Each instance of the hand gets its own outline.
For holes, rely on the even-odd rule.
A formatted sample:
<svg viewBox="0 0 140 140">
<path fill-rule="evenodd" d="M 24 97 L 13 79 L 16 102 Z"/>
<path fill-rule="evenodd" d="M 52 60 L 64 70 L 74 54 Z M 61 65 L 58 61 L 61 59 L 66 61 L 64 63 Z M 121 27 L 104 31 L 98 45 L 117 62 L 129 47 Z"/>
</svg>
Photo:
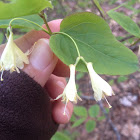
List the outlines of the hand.
<svg viewBox="0 0 140 140">
<path fill-rule="evenodd" d="M 33 30 L 22 37 L 14 41 L 20 47 L 22 51 L 26 52 L 28 50 L 34 45 L 34 47 L 33 51 L 29 57 L 30 64 L 25 66 L 23 70 L 25 72 L 43 87 L 47 90 L 50 97 L 54 99 L 60 94 L 62 93 L 66 85 L 66 81 L 64 77 L 69 76 L 69 68 L 59 60 L 51 50 L 49 46 L 49 36 L 45 33 L 42 31 L 35 31 Z M 73 105 L 69 102 L 67 106 L 67 110 L 66 111 L 67 115 L 63 115 L 64 108 L 65 104 L 60 101 L 62 100 L 60 100 L 52 102 L 52 115 L 54 120 L 58 123 L 63 124 L 68 122 L 71 117 L 73 109 Z M 58 32 L 60 27 L 61 20 L 55 20 L 48 23 L 53 33 L 54 32 Z M 5 45 L 1 45 L 0 50 L 1 54 Z M 44 28 L 46 27 L 43 24 Z"/>
</svg>

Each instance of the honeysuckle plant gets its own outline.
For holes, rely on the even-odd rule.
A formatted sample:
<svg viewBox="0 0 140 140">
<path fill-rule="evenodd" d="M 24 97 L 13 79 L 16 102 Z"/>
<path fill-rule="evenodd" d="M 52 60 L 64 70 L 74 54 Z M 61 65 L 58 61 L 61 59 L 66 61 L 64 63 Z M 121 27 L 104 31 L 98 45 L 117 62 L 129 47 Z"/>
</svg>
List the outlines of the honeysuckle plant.
<svg viewBox="0 0 140 140">
<path fill-rule="evenodd" d="M 29 63 L 28 59 L 27 54 L 22 52 L 13 41 L 13 35 L 12 28 L 25 28 L 39 30 L 43 31 L 50 36 L 50 47 L 55 54 L 62 62 L 70 67 L 70 78 L 67 85 L 62 94 L 55 99 L 63 98 L 62 99 L 65 103 L 65 109 L 68 101 L 77 102 L 77 99 L 81 100 L 77 93 L 75 82 L 75 70 L 85 72 L 89 72 L 90 77 L 92 86 L 94 93 L 94 97 L 96 101 L 100 101 L 101 99 L 105 99 L 111 108 L 111 106 L 105 97 L 114 95 L 113 91 L 110 85 L 97 74 L 114 75 L 126 75 L 135 72 L 139 69 L 137 56 L 129 49 L 116 39 L 112 33 L 105 19 L 105 14 L 97 1 L 96 0 L 97 7 L 98 7 L 103 18 L 91 12 L 85 12 L 75 13 L 64 18 L 61 23 L 59 32 L 52 32 L 48 24 L 44 10 L 46 8 L 53 8 L 51 1 L 47 0 L 24 0 L 24 5 L 22 0 L 12 0 L 8 3 L 0 2 L 0 28 L 9 28 L 8 42 L 1 56 L 0 60 L 1 72 L 1 80 L 3 80 L 2 75 L 4 70 L 11 71 L 9 72 L 15 71 L 19 72 L 19 69 L 23 69 L 24 65 Z M 140 37 L 140 29 L 137 24 L 130 19 L 123 15 L 114 12 L 115 9 L 108 11 L 107 13 L 110 17 L 117 21 L 124 29 L 135 36 L 139 39 Z M 43 22 L 45 24 L 47 29 L 43 28 L 42 26 Z"/>
<path fill-rule="evenodd" d="M 1 77 L 1 81 L 3 81 L 2 74 L 3 76 L 3 71 L 6 70 L 6 71 L 10 71 L 11 74 L 14 71 L 18 71 L 16 72 L 20 73 L 19 69 L 23 69 L 24 67 L 24 63 L 27 64 L 29 64 L 28 55 L 27 57 L 28 53 L 29 52 L 24 53 L 20 50 L 18 46 L 14 43 L 12 29 L 8 28 L 8 32 L 9 32 L 7 37 L 8 39 L 7 45 L 6 45 L 4 50 L 1 56 L 0 61 L 0 65 Z"/>
</svg>

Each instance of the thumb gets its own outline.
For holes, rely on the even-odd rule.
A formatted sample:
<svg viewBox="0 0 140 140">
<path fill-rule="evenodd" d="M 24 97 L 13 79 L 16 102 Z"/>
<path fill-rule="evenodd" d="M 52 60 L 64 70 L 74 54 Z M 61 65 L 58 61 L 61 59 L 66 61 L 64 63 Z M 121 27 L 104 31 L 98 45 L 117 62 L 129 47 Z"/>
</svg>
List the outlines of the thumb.
<svg viewBox="0 0 140 140">
<path fill-rule="evenodd" d="M 43 87 L 49 78 L 53 71 L 56 65 L 58 59 L 57 58 L 51 50 L 49 46 L 49 40 L 47 39 L 42 39 L 38 40 L 34 47 L 33 51 L 30 56 L 29 58 L 29 62 L 30 62 L 28 66 L 27 64 L 23 70 L 25 72 L 37 82 Z"/>
</svg>

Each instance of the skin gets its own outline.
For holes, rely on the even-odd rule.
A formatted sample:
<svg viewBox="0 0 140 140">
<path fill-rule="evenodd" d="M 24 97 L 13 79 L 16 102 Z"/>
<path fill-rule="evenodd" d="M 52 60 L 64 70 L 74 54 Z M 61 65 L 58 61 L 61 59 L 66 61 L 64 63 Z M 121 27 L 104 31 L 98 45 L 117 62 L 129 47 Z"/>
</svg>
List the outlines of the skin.
<svg viewBox="0 0 140 140">
<path fill-rule="evenodd" d="M 68 77 L 69 75 L 69 67 L 68 67 L 60 61 L 50 49 L 48 44 L 45 42 L 49 41 L 49 35 L 42 31 L 38 31 L 32 30 L 32 31 L 26 34 L 22 37 L 16 40 L 15 41 L 15 42 L 22 51 L 25 52 L 31 48 L 34 45 L 35 41 L 37 45 L 35 46 L 41 46 L 41 45 L 45 46 L 48 51 L 51 55 L 47 55 L 47 57 L 46 59 L 51 60 L 45 69 L 43 71 L 33 66 L 31 62 L 29 65 L 25 65 L 24 69 L 22 70 L 25 72 L 43 87 L 48 91 L 49 96 L 53 99 L 55 99 L 59 94 L 63 93 L 63 91 L 66 85 L 66 81 L 64 77 Z M 60 124 L 63 124 L 68 123 L 73 111 L 73 107 L 72 103 L 68 103 L 66 111 L 67 115 L 63 115 L 65 104 L 61 102 L 61 99 L 57 101 L 51 101 L 52 105 L 52 116 L 55 121 Z M 54 20 L 48 23 L 50 28 L 52 31 L 53 32 L 58 32 L 60 29 L 60 24 L 62 20 L 60 19 L 58 20 Z M 5 44 L 1 45 L 0 46 L 0 54 L 1 54 L 4 48 Z M 29 61 L 32 61 L 33 57 L 30 60 L 32 53 L 29 57 Z M 42 59 L 46 56 L 44 53 L 45 56 L 42 55 Z M 42 26 L 45 28 L 45 25 Z"/>
</svg>

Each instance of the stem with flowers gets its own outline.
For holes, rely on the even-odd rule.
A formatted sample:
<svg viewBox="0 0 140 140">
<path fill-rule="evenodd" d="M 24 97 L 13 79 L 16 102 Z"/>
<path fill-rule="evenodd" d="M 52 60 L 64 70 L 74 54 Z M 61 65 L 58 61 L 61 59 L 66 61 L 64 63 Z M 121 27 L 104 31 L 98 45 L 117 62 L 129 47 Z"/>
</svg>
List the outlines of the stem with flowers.
<svg viewBox="0 0 140 140">
<path fill-rule="evenodd" d="M 49 35 L 51 36 L 51 33 L 49 32 L 44 28 L 38 24 L 32 21 L 22 18 L 14 18 L 10 21 L 9 25 L 10 29 L 12 26 L 12 22 L 14 22 L 16 20 L 23 20 L 27 22 L 31 23 L 39 27 L 40 28 Z"/>
<path fill-rule="evenodd" d="M 48 30 L 49 35 L 51 36 L 52 34 L 52 32 L 50 28 L 46 19 L 44 11 L 41 11 L 39 15 L 43 20 L 45 25 L 46 25 L 46 26 Z"/>
</svg>

